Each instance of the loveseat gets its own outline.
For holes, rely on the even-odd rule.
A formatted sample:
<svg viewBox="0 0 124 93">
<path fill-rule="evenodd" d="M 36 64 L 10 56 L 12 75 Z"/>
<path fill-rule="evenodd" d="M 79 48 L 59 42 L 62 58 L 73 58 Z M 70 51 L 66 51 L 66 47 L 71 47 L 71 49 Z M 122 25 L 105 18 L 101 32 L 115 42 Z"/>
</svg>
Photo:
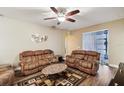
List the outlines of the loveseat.
<svg viewBox="0 0 124 93">
<path fill-rule="evenodd" d="M 72 51 L 71 55 L 67 55 L 66 58 L 66 60 L 65 61 L 68 66 L 71 67 L 78 69 L 81 71 L 85 72 L 89 74 L 94 75 L 96 74 L 99 67 L 100 53 L 93 51 L 89 51 L 79 50 L 76 50 Z"/>
<path fill-rule="evenodd" d="M 35 73 L 42 70 L 46 64 L 47 65 L 55 62 L 58 62 L 58 58 L 55 56 L 53 51 L 49 49 L 45 49 L 47 50 L 43 50 L 29 51 L 25 51 L 21 53 L 20 54 L 19 56 L 20 60 L 21 72 L 23 75 L 27 75 Z"/>
</svg>

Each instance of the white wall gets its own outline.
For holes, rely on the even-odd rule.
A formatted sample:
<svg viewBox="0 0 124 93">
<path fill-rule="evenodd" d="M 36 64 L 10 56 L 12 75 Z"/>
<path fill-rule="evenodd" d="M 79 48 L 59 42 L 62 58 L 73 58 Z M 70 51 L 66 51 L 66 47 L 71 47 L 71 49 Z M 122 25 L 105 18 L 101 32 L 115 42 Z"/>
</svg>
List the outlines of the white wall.
<svg viewBox="0 0 124 93">
<path fill-rule="evenodd" d="M 26 50 L 31 50 L 46 49 L 48 48 L 53 50 L 55 53 L 56 54 L 64 55 L 64 31 L 62 31 L 56 30 L 51 28 L 43 27 L 39 25 L 34 24 L 22 21 L 17 20 L 4 17 L 0 17 L 0 64 L 18 64 L 19 60 L 19 53 Z M 31 34 L 33 33 L 39 33 L 44 35 L 48 35 L 48 40 L 46 42 L 40 43 L 36 43 L 31 41 Z"/>
</svg>

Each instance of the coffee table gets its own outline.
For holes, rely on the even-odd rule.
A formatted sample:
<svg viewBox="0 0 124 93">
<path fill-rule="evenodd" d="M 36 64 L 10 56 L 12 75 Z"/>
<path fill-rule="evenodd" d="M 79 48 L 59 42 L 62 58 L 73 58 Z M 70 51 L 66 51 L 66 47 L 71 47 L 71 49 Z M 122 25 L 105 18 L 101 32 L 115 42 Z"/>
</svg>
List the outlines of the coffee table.
<svg viewBox="0 0 124 93">
<path fill-rule="evenodd" d="M 52 64 L 46 67 L 42 70 L 42 73 L 46 75 L 51 75 L 60 73 L 66 70 L 67 66 L 66 64 L 62 63 L 58 63 L 56 64 Z"/>
</svg>

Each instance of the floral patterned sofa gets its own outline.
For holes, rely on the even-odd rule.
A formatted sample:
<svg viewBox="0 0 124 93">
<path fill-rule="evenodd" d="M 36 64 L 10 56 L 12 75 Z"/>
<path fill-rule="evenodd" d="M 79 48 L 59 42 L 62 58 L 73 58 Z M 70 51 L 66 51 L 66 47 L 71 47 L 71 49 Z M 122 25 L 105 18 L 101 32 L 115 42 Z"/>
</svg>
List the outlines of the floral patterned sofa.
<svg viewBox="0 0 124 93">
<path fill-rule="evenodd" d="M 98 53 L 94 51 L 90 51 L 78 50 L 73 50 L 71 55 L 67 55 L 66 57 L 66 61 L 65 61 L 68 66 L 79 69 L 81 71 L 85 72 L 89 74 L 95 75 L 96 74 L 99 67 L 100 53 Z"/>
<path fill-rule="evenodd" d="M 27 75 L 35 73 L 42 70 L 44 66 L 55 62 L 58 62 L 58 58 L 55 56 L 53 51 L 49 49 L 45 49 L 47 50 L 43 50 L 29 51 L 25 51 L 21 53 L 20 54 L 19 56 L 20 60 L 21 72 L 23 75 Z"/>
</svg>

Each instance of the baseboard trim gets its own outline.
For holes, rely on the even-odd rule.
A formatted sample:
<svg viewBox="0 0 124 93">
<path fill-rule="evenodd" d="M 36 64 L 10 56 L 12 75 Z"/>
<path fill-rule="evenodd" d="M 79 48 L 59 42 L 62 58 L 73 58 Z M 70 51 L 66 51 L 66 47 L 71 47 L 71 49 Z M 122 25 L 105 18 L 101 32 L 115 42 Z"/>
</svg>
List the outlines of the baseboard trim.
<svg viewBox="0 0 124 93">
<path fill-rule="evenodd" d="M 119 68 L 118 67 L 118 65 L 110 64 L 108 65 L 111 67 Z"/>
</svg>

